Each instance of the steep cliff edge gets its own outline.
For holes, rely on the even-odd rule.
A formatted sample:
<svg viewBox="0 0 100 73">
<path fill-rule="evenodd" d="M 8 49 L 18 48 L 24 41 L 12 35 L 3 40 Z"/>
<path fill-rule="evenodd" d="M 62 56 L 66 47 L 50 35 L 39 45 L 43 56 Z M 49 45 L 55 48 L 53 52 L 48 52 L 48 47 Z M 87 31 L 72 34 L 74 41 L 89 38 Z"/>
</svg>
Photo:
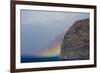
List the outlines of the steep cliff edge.
<svg viewBox="0 0 100 73">
<path fill-rule="evenodd" d="M 89 59 L 89 19 L 83 19 L 85 20 L 80 20 L 75 22 L 69 29 L 64 36 L 64 37 L 61 48 L 61 52 L 60 59 L 65 60 L 80 60 Z"/>
</svg>

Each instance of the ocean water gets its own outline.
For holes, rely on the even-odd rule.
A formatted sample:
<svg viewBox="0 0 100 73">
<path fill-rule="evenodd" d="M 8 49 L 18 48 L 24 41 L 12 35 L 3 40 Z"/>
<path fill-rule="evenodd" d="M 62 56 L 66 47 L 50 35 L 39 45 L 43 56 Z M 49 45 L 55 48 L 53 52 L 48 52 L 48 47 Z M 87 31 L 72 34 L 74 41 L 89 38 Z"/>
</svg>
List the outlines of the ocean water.
<svg viewBox="0 0 100 73">
<path fill-rule="evenodd" d="M 59 56 L 51 57 L 44 57 L 46 58 L 42 57 L 38 57 L 28 56 L 22 56 L 21 59 L 21 63 L 36 62 L 43 62 L 56 61 L 60 61 L 60 60 Z"/>
</svg>

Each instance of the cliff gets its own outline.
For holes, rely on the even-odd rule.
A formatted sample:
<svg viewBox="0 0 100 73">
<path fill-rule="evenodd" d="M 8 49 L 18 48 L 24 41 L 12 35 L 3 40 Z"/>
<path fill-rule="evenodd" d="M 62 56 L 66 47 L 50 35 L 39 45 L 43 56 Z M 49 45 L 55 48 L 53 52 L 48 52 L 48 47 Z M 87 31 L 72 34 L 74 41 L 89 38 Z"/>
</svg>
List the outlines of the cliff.
<svg viewBox="0 0 100 73">
<path fill-rule="evenodd" d="M 75 22 L 69 29 L 64 36 L 64 37 L 61 48 L 61 52 L 60 59 L 65 60 L 80 60 L 89 59 L 89 19 L 83 19 L 85 20 L 80 20 Z"/>
</svg>

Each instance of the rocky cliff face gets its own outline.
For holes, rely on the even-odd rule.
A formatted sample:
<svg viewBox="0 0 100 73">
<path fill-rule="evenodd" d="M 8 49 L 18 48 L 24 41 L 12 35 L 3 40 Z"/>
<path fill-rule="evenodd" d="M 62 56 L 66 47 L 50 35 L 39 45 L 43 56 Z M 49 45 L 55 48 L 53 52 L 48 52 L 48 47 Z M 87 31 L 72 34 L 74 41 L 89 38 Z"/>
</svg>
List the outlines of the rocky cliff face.
<svg viewBox="0 0 100 73">
<path fill-rule="evenodd" d="M 60 58 L 63 60 L 80 60 L 89 59 L 89 19 L 83 19 L 85 20 L 80 20 L 75 22 L 70 28 L 64 36 L 63 43 L 62 41 L 61 53 Z"/>
</svg>

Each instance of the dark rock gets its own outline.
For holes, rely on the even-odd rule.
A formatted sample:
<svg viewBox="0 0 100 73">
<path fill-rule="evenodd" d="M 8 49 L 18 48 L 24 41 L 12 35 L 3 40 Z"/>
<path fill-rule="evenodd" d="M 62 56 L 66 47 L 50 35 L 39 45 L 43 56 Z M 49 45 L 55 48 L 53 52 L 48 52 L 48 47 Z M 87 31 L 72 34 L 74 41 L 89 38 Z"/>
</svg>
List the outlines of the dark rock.
<svg viewBox="0 0 100 73">
<path fill-rule="evenodd" d="M 61 48 L 61 52 L 60 59 L 65 60 L 80 60 L 89 59 L 89 19 L 83 19 L 85 20 L 80 20 L 75 22 L 70 28 L 64 36 L 64 37 Z"/>
</svg>

